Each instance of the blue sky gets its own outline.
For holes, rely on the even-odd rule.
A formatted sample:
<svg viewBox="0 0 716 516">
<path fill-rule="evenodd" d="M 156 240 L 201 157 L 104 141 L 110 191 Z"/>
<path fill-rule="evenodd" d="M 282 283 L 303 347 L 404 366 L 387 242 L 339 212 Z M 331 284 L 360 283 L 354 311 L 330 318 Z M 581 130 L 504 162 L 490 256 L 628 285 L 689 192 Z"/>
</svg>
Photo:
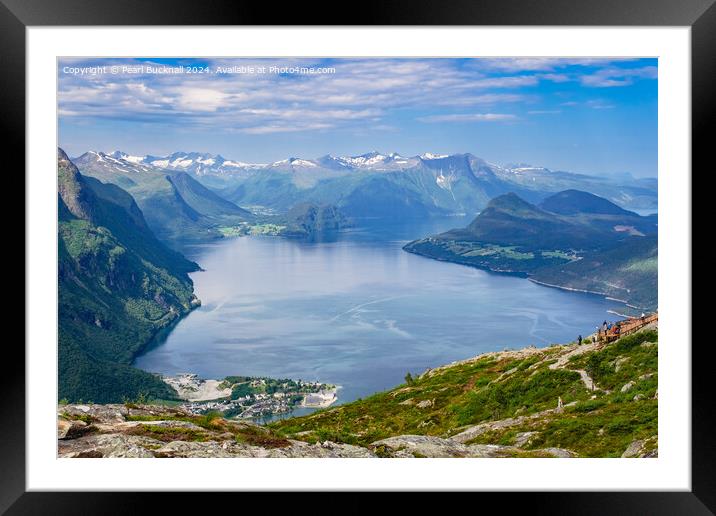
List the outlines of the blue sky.
<svg viewBox="0 0 716 516">
<path fill-rule="evenodd" d="M 134 155 L 164 155 L 178 150 L 207 152 L 238 161 L 264 163 L 291 157 L 315 158 L 326 154 L 355 155 L 375 150 L 404 154 L 470 152 L 493 163 L 527 163 L 559 170 L 608 175 L 630 173 L 636 177 L 657 177 L 657 59 L 496 58 L 492 59 L 316 59 L 298 58 L 266 59 L 228 58 L 206 59 L 60 59 L 58 103 L 60 144 L 72 157 L 90 150 L 122 150 Z M 208 67 L 211 73 L 158 73 L 177 65 Z M 306 67 L 323 68 L 317 73 L 306 73 Z M 104 66 L 100 73 L 86 68 Z"/>
</svg>

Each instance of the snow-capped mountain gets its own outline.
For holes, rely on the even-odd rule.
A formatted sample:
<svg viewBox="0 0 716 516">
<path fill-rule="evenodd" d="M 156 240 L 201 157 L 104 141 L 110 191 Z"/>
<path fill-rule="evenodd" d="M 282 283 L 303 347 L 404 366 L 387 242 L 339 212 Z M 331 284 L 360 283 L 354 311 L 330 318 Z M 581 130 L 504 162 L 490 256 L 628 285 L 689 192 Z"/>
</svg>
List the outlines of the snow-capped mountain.
<svg viewBox="0 0 716 516">
<path fill-rule="evenodd" d="M 145 156 L 135 156 L 129 155 L 123 152 L 117 150 L 108 154 L 109 157 L 119 160 L 124 160 L 128 161 L 132 163 L 141 163 L 145 160 Z"/>
<path fill-rule="evenodd" d="M 448 157 L 448 155 L 442 154 L 435 154 L 428 152 L 426 153 L 420 154 L 419 157 L 424 160 L 431 160 L 442 159 Z"/>
<path fill-rule="evenodd" d="M 397 153 L 383 154 L 377 151 L 355 156 L 339 156 L 327 155 L 314 159 L 308 159 L 293 157 L 277 161 L 266 167 L 270 169 L 299 171 L 312 169 L 317 170 L 346 172 L 355 170 L 366 171 L 379 171 L 398 170 L 415 166 L 419 163 L 418 157 L 403 157 Z"/>
<path fill-rule="evenodd" d="M 282 171 L 337 171 L 341 172 L 360 171 L 395 171 L 412 168 L 425 164 L 432 167 L 438 161 L 443 162 L 468 155 L 457 155 L 437 154 L 428 152 L 415 156 L 406 157 L 394 152 L 387 154 L 376 151 L 355 156 L 339 156 L 327 155 L 314 159 L 291 157 L 267 164 L 246 162 L 227 159 L 220 155 L 194 152 L 177 152 L 165 156 L 143 155 L 145 156 L 132 155 L 118 150 L 110 153 L 91 151 L 77 159 L 85 159 L 90 156 L 99 161 L 106 160 L 113 164 L 130 168 L 136 165 L 141 172 L 150 168 L 185 171 L 198 176 L 231 174 L 246 171 L 275 170 Z"/>
<path fill-rule="evenodd" d="M 120 171 L 124 173 L 144 173 L 156 170 L 152 165 L 145 163 L 144 157 L 132 156 L 120 151 L 115 151 L 108 153 L 97 151 L 89 151 L 76 158 L 71 159 L 76 165 L 83 164 L 90 164 L 97 169 L 105 169 L 108 171 Z"/>
<path fill-rule="evenodd" d="M 170 155 L 162 157 L 152 156 L 145 156 L 143 162 L 159 168 L 174 170 L 179 170 L 193 173 L 199 176 L 209 174 L 221 174 L 230 173 L 242 170 L 248 170 L 264 168 L 267 165 L 228 160 L 220 155 L 214 155 L 207 153 L 187 152 L 176 152 Z"/>
<path fill-rule="evenodd" d="M 285 159 L 274 162 L 267 165 L 266 168 L 271 169 L 289 170 L 296 169 L 311 169 L 320 168 L 317 162 L 313 160 L 302 159 L 302 158 L 291 157 L 286 159 Z"/>
<path fill-rule="evenodd" d="M 332 157 L 332 159 L 346 167 L 351 168 L 374 170 L 392 170 L 406 168 L 417 165 L 418 162 L 417 157 L 404 157 L 397 153 L 383 154 L 377 151 L 372 152 L 356 156 L 350 156 Z"/>
<path fill-rule="evenodd" d="M 76 164 L 110 173 L 123 172 L 117 183 L 124 187 L 131 186 L 131 173 L 148 173 L 185 172 L 238 205 L 263 205 L 282 210 L 298 200 L 339 202 L 352 195 L 355 200 L 360 196 L 375 197 L 385 192 L 386 188 L 393 188 L 394 202 L 406 202 L 411 206 L 423 205 L 443 211 L 473 213 L 484 207 L 489 199 L 507 192 L 519 193 L 528 200 L 536 202 L 549 193 L 569 189 L 583 190 L 605 197 L 628 208 L 655 206 L 656 188 L 643 182 L 629 181 L 620 182 L 607 178 L 557 171 L 522 163 L 499 165 L 488 162 L 471 154 L 447 154 L 428 152 L 413 156 L 404 156 L 396 152 L 384 153 L 378 151 L 352 156 L 327 155 L 313 159 L 294 156 L 267 164 L 251 163 L 227 159 L 220 155 L 195 152 L 177 152 L 164 156 L 139 156 L 120 151 L 108 153 L 91 151 L 73 160 Z"/>
<path fill-rule="evenodd" d="M 85 160 L 89 159 L 99 162 L 103 161 L 128 170 L 134 168 L 138 171 L 149 171 L 153 169 L 159 169 L 183 171 L 199 176 L 210 174 L 226 174 L 247 170 L 255 170 L 265 168 L 266 164 L 245 163 L 240 161 L 228 160 L 220 155 L 213 155 L 208 153 L 188 152 L 178 152 L 165 156 L 155 156 L 151 155 L 137 156 L 117 150 L 110 153 L 95 151 L 90 151 L 75 159 Z"/>
</svg>

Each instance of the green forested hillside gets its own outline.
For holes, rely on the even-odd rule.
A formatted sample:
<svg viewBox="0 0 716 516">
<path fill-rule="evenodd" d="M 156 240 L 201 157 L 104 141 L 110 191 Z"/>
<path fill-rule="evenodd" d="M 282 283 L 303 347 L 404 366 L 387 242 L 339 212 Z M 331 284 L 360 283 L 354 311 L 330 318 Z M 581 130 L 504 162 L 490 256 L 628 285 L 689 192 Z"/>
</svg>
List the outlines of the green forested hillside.
<svg viewBox="0 0 716 516">
<path fill-rule="evenodd" d="M 339 209 L 332 205 L 318 205 L 307 203 L 301 203 L 291 208 L 285 216 L 287 223 L 286 229 L 283 233 L 284 236 L 311 237 L 316 237 L 331 231 L 335 231 L 348 226 L 349 222 Z"/>
<path fill-rule="evenodd" d="M 145 395 L 152 397 L 170 398 L 175 396 L 173 390 L 155 376 L 131 367 L 132 358 L 151 338 L 158 329 L 171 323 L 199 302 L 193 295 L 193 285 L 186 272 L 199 269 L 197 265 L 161 244 L 148 228 L 141 211 L 130 195 L 115 185 L 106 185 L 97 180 L 83 177 L 61 149 L 58 153 L 58 195 L 59 397 L 73 401 L 110 402 Z"/>
<path fill-rule="evenodd" d="M 548 284 L 557 285 L 576 289 L 603 293 L 613 298 L 627 301 L 635 306 L 653 309 L 657 307 L 658 279 L 658 242 L 655 234 L 631 239 L 614 248 L 587 254 L 582 259 L 542 268 L 536 271 L 532 276 L 534 280 Z"/>
</svg>

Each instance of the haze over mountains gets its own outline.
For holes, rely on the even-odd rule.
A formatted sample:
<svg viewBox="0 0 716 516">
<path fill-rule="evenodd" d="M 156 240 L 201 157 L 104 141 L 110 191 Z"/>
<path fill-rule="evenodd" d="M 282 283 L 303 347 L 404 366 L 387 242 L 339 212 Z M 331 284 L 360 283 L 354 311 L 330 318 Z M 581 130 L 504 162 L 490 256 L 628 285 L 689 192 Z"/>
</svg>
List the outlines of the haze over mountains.
<svg viewBox="0 0 716 516">
<path fill-rule="evenodd" d="M 471 154 L 440 155 L 428 153 L 407 157 L 395 153 L 383 154 L 376 151 L 357 156 L 325 156 L 315 159 L 289 158 L 268 164 L 247 163 L 205 153 L 177 152 L 167 156 L 134 156 L 118 151 L 109 154 L 91 151 L 73 160 L 83 173 L 114 183 L 130 191 L 144 210 L 149 224 L 167 234 L 201 237 L 219 222 L 230 224 L 251 219 L 251 214 L 239 207 L 258 207 L 282 213 L 301 203 L 336 206 L 348 218 L 415 218 L 451 214 L 475 214 L 486 206 L 490 199 L 511 191 L 532 202 L 539 202 L 553 192 L 576 189 L 599 195 L 625 208 L 657 210 L 656 180 L 624 178 L 618 180 L 552 170 L 522 164 L 501 166 L 490 163 Z M 156 212 L 153 203 L 160 203 L 165 214 L 169 205 L 174 215 L 169 222 Z M 149 203 L 146 197 L 156 197 L 159 192 L 164 192 Z M 192 200 L 185 195 L 188 189 L 192 191 Z"/>
</svg>

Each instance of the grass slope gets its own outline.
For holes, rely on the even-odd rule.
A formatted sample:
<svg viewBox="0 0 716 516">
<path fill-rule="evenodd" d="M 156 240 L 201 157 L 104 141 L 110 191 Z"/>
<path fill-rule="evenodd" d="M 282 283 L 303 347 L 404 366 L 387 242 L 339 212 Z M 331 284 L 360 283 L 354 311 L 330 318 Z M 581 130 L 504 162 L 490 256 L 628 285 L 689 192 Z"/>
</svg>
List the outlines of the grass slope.
<svg viewBox="0 0 716 516">
<path fill-rule="evenodd" d="M 453 438 L 461 432 L 479 425 L 480 431 L 464 442 L 521 446 L 525 452 L 548 447 L 565 448 L 585 457 L 619 457 L 634 440 L 643 440 L 656 447 L 658 401 L 656 397 L 657 383 L 658 331 L 648 330 L 621 339 L 610 345 L 595 344 L 556 346 L 541 349 L 529 348 L 519 351 L 490 353 L 462 362 L 431 370 L 393 389 L 354 402 L 301 417 L 274 422 L 269 427 L 288 437 L 313 442 L 327 440 L 367 446 L 380 439 L 409 434 Z M 580 370 L 590 375 L 596 383 L 596 390 L 588 389 L 580 375 Z M 516 439 L 529 435 L 529 440 L 521 444 Z M 565 408 L 556 411 L 559 397 Z"/>
</svg>

